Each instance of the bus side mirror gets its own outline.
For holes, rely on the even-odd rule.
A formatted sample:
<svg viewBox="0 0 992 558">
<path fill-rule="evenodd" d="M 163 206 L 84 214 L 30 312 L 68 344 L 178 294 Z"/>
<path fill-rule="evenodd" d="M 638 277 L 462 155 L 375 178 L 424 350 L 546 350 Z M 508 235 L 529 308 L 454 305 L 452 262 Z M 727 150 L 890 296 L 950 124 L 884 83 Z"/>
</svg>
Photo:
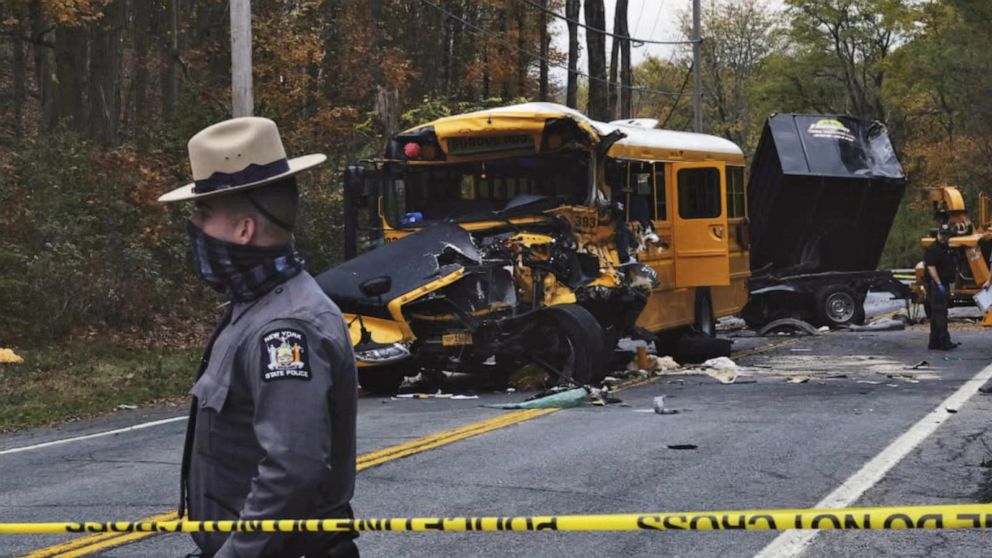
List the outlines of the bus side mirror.
<svg viewBox="0 0 992 558">
<path fill-rule="evenodd" d="M 368 298 L 373 298 L 380 297 L 391 290 L 391 277 L 387 276 L 380 276 L 362 282 L 359 286 L 360 291 Z"/>
</svg>

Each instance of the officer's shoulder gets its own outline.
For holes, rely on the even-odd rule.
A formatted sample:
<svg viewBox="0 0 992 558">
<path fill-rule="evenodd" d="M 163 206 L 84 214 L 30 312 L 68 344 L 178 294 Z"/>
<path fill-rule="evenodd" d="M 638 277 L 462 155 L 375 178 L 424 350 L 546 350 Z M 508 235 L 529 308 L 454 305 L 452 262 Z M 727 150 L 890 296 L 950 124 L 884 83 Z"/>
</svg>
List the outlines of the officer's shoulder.
<svg viewBox="0 0 992 558">
<path fill-rule="evenodd" d="M 322 291 L 317 283 L 310 274 L 305 271 L 275 289 L 272 295 L 267 314 L 271 318 L 292 320 L 317 323 L 322 322 L 327 318 L 342 319 L 341 311 L 333 301 Z"/>
</svg>

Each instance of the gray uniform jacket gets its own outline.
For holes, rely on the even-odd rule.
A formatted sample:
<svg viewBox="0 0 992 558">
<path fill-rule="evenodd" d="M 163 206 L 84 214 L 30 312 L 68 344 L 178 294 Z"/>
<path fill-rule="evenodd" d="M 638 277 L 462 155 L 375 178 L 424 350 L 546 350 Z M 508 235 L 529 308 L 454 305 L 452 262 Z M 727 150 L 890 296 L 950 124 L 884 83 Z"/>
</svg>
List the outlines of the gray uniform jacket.
<svg viewBox="0 0 992 558">
<path fill-rule="evenodd" d="M 348 329 L 337 306 L 323 293 L 310 274 L 304 271 L 252 302 L 234 303 L 229 322 L 217 333 L 203 372 L 190 392 L 196 400 L 195 426 L 188 458 L 189 519 L 212 520 L 271 518 L 321 518 L 350 516 L 349 501 L 353 495 L 356 467 L 355 439 L 357 395 L 356 369 Z M 196 533 L 193 538 L 202 551 L 224 557 L 297 556 L 316 553 L 328 546 L 335 536 L 327 534 Z"/>
</svg>

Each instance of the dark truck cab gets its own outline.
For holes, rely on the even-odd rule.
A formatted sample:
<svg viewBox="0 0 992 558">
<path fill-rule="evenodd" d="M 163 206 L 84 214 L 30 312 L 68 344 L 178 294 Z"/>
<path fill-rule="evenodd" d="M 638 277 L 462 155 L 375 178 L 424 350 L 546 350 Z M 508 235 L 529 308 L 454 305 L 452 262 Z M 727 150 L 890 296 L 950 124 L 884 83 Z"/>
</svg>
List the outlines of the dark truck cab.
<svg viewBox="0 0 992 558">
<path fill-rule="evenodd" d="M 890 272 L 876 270 L 883 248 L 906 186 L 906 179 L 883 125 L 846 116 L 795 114 L 773 114 L 767 121 L 752 163 L 747 195 L 751 231 L 749 301 L 741 315 L 755 329 L 781 318 L 797 318 L 817 325 L 838 326 L 865 321 L 863 303 L 869 290 L 890 292 L 894 298 L 909 298 L 909 288 L 895 279 Z"/>
</svg>

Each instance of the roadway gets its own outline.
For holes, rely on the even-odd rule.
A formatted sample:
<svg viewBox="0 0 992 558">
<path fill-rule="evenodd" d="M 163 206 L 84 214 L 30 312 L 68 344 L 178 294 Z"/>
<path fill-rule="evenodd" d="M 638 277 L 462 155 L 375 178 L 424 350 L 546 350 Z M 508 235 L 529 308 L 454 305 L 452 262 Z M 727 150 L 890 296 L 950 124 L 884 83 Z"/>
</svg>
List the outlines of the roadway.
<svg viewBox="0 0 992 558">
<path fill-rule="evenodd" d="M 788 342 L 741 338 L 734 347 L 760 349 L 735 358 L 745 369 L 735 384 L 722 384 L 705 375 L 664 376 L 618 393 L 624 404 L 562 410 L 536 416 L 485 408 L 479 404 L 521 400 L 526 394 L 483 394 L 479 400 L 361 398 L 359 409 L 359 452 L 365 455 L 353 503 L 358 517 L 569 514 L 813 507 L 828 497 L 850 506 L 907 505 L 985 502 L 991 497 L 989 434 L 992 396 L 974 392 L 979 377 L 992 373 L 992 350 L 984 330 L 957 321 L 951 334 L 965 345 L 950 353 L 926 351 L 926 326 L 887 332 L 840 332 Z M 132 520 L 175 510 L 184 409 L 141 409 L 53 429 L 40 429 L 0 437 L 0 521 Z M 777 541 L 778 533 L 733 531 L 709 533 L 649 532 L 617 533 L 368 533 L 358 540 L 364 556 L 757 556 L 792 556 L 798 551 Z M 974 556 L 986 554 L 988 534 L 976 531 L 910 531 L 902 532 L 823 532 L 799 547 L 805 556 Z M 185 534 L 146 536 L 116 547 L 122 540 L 109 538 L 78 549 L 67 536 L 6 536 L 0 539 L 0 556 L 21 555 L 70 541 L 60 554 L 46 551 L 35 556 L 183 556 L 194 549 Z M 878 455 L 893 451 L 894 441 L 904 456 L 890 469 L 877 466 Z M 679 414 L 659 415 L 650 410 L 658 394 Z M 83 439 L 75 438 L 165 419 L 150 427 Z M 406 457 L 394 458 L 373 452 L 406 443 Z M 944 421 L 931 433 L 919 431 L 924 416 Z M 53 439 L 70 442 L 36 447 Z M 946 401 L 959 393 L 948 411 Z"/>
</svg>

